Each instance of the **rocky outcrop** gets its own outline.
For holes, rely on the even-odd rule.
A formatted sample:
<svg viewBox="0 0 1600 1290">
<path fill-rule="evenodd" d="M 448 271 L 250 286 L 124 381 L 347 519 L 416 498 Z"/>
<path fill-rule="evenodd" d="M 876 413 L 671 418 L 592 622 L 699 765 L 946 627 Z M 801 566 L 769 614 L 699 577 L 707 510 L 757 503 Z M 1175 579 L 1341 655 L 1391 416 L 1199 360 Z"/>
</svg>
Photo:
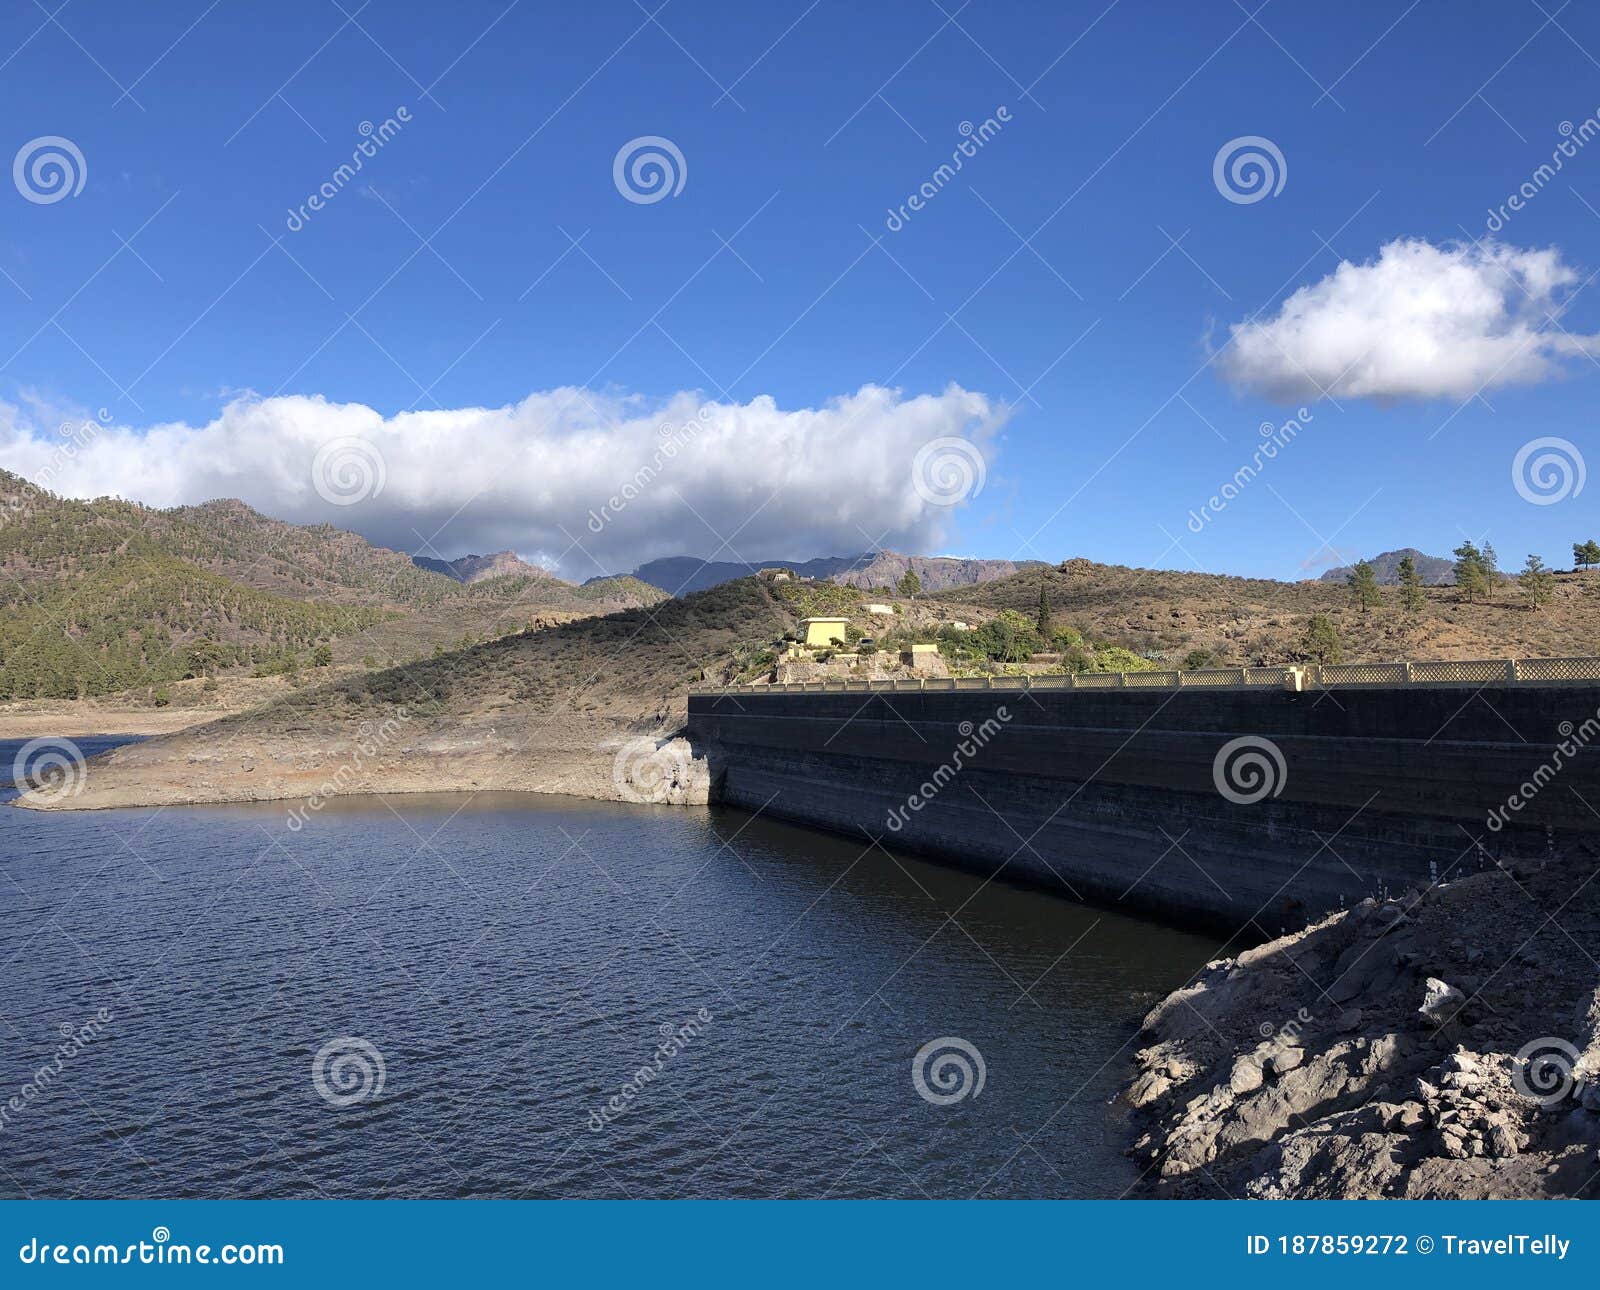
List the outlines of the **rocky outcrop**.
<svg viewBox="0 0 1600 1290">
<path fill-rule="evenodd" d="M 1369 900 L 1286 937 L 1211 964 L 1147 1015 L 1126 1099 L 1134 1110 L 1142 1191 L 1162 1197 L 1235 1196 L 1263 1198 L 1600 1196 L 1600 883 L 1589 883 L 1594 863 L 1554 860 L 1524 869 L 1496 869 L 1392 901 Z"/>
<path fill-rule="evenodd" d="M 544 568 L 525 562 L 510 549 L 486 555 L 470 554 L 451 560 L 446 560 L 418 555 L 412 555 L 412 562 L 420 568 L 445 575 L 458 582 L 469 585 L 495 577 L 516 576 L 561 581 Z"/>
</svg>

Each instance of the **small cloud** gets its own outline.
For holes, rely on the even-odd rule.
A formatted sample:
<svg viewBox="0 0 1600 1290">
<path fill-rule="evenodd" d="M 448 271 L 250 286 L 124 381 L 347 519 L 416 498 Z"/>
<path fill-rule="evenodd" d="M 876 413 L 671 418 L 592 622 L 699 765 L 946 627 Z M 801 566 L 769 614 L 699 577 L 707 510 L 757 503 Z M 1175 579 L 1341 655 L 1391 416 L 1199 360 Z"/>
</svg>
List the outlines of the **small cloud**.
<svg viewBox="0 0 1600 1290">
<path fill-rule="evenodd" d="M 1570 335 L 1559 322 L 1565 298 L 1579 277 L 1556 249 L 1526 250 L 1491 241 L 1436 246 L 1423 239 L 1398 239 L 1383 246 L 1375 262 L 1342 263 L 1326 277 L 1291 294 L 1274 316 L 1235 323 L 1217 362 L 1226 381 L 1287 404 L 1321 397 L 1391 399 L 1465 398 L 1501 386 L 1538 383 L 1564 375 L 1568 358 L 1600 352 L 1600 337 Z"/>
</svg>

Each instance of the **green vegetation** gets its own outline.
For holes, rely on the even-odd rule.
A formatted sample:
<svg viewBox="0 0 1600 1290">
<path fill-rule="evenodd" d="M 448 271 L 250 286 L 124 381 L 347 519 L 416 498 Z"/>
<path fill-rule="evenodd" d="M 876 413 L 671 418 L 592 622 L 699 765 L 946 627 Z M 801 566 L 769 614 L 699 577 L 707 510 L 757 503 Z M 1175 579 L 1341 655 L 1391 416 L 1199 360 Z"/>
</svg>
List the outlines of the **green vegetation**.
<svg viewBox="0 0 1600 1290">
<path fill-rule="evenodd" d="M 1337 632 L 1330 618 L 1325 615 L 1315 615 L 1309 621 L 1300 649 L 1300 656 L 1303 660 L 1320 664 L 1335 664 L 1342 661 L 1343 651 Z"/>
<path fill-rule="evenodd" d="M 790 608 L 798 618 L 818 616 L 841 616 L 855 612 L 861 600 L 861 594 L 857 589 L 825 581 L 804 583 L 797 581 L 775 583 L 772 588 L 779 600 Z"/>
<path fill-rule="evenodd" d="M 899 594 L 909 599 L 915 598 L 922 591 L 922 585 L 920 577 L 914 570 L 908 569 L 900 579 L 898 585 Z"/>
<path fill-rule="evenodd" d="M 380 609 L 301 602 L 257 591 L 156 551 L 136 540 L 121 554 L 80 575 L 55 581 L 32 595 L 13 583 L 0 590 L 0 698 L 79 698 L 165 684 L 237 666 L 260 668 L 275 665 L 287 654 L 365 629 L 385 617 Z"/>
<path fill-rule="evenodd" d="M 1486 544 L 1481 552 L 1471 541 L 1466 541 L 1452 551 L 1456 558 L 1455 569 L 1456 584 L 1463 599 L 1468 603 L 1488 598 L 1496 571 L 1493 549 Z"/>
<path fill-rule="evenodd" d="M 1012 610 L 1002 610 L 995 618 L 977 628 L 971 635 L 975 648 L 991 661 L 1003 663 L 1023 663 L 1042 648 L 1042 636 L 1022 614 Z"/>
<path fill-rule="evenodd" d="M 1371 609 L 1379 606 L 1382 599 L 1373 566 L 1363 558 L 1355 564 L 1346 579 L 1352 607 L 1356 608 L 1364 615 Z"/>
<path fill-rule="evenodd" d="M 1015 610 L 1003 610 L 993 619 L 970 631 L 944 626 L 936 633 L 940 652 L 954 671 L 1021 675 L 1020 666 L 1045 646 L 1032 620 Z M 1067 627 L 1056 629 L 1048 641 L 1051 649 L 1061 654 L 1061 670 L 1071 672 L 1149 671 L 1157 668 L 1157 664 L 1127 648 L 1107 641 L 1088 645 L 1078 630 Z M 883 640 L 884 648 L 901 648 L 900 637 L 911 640 L 909 633 L 897 632 Z"/>
<path fill-rule="evenodd" d="M 1402 558 L 1398 566 L 1398 578 L 1402 605 L 1407 613 L 1414 614 L 1421 611 L 1425 603 L 1425 597 L 1422 580 L 1416 566 L 1414 558 L 1408 555 Z"/>
<path fill-rule="evenodd" d="M 241 669 L 258 676 L 295 676 L 303 657 L 314 668 L 332 666 L 332 642 L 371 632 L 358 646 L 376 668 L 378 657 L 403 658 L 470 624 L 473 641 L 524 625 L 537 612 L 585 614 L 661 601 L 665 594 L 630 577 L 603 579 L 579 588 L 542 576 L 493 578 L 468 586 L 415 566 L 408 557 L 328 525 L 298 526 L 270 519 L 237 500 L 160 511 L 111 498 L 81 501 L 56 497 L 5 471 L 0 473 L 0 698 L 69 698 L 139 689 Z"/>
<path fill-rule="evenodd" d="M 1592 539 L 1586 541 L 1573 543 L 1572 548 L 1575 569 L 1585 570 L 1600 562 L 1600 544 Z"/>
<path fill-rule="evenodd" d="M 1554 594 L 1555 577 L 1545 565 L 1541 557 L 1536 554 L 1528 554 L 1524 568 L 1518 578 L 1519 587 L 1531 610 L 1536 610 L 1549 603 Z"/>
</svg>

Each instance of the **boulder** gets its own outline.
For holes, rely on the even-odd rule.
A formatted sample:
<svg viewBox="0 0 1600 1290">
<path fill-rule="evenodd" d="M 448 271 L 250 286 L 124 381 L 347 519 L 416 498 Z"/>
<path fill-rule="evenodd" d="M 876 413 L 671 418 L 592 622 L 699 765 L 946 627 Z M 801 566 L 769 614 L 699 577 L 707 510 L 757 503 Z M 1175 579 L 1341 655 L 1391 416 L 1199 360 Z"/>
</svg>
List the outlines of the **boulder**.
<svg viewBox="0 0 1600 1290">
<path fill-rule="evenodd" d="M 1236 1095 L 1242 1095 L 1260 1088 L 1264 1080 L 1262 1064 L 1255 1054 L 1247 1054 L 1236 1060 L 1229 1078 L 1229 1089 Z"/>
<path fill-rule="evenodd" d="M 1466 999 L 1460 990 L 1437 977 L 1428 977 L 1425 982 L 1423 999 L 1418 1011 L 1427 1021 L 1436 1026 L 1441 1026 L 1454 1019 Z"/>
</svg>

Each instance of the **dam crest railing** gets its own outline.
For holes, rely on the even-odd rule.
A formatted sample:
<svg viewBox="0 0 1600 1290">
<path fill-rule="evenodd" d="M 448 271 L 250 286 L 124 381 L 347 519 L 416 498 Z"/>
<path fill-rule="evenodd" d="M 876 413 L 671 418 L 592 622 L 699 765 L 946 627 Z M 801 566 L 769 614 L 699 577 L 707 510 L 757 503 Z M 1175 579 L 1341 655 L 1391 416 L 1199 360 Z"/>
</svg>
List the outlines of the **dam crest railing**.
<svg viewBox="0 0 1600 1290">
<path fill-rule="evenodd" d="M 753 693 L 913 692 L 967 690 L 1240 689 L 1277 688 L 1299 690 L 1408 685 L 1507 685 L 1600 682 L 1600 656 L 1556 658 L 1298 665 L 1191 670 L 1165 670 L 966 677 L 930 677 L 747 684 L 735 686 L 693 686 L 690 695 Z"/>
</svg>

